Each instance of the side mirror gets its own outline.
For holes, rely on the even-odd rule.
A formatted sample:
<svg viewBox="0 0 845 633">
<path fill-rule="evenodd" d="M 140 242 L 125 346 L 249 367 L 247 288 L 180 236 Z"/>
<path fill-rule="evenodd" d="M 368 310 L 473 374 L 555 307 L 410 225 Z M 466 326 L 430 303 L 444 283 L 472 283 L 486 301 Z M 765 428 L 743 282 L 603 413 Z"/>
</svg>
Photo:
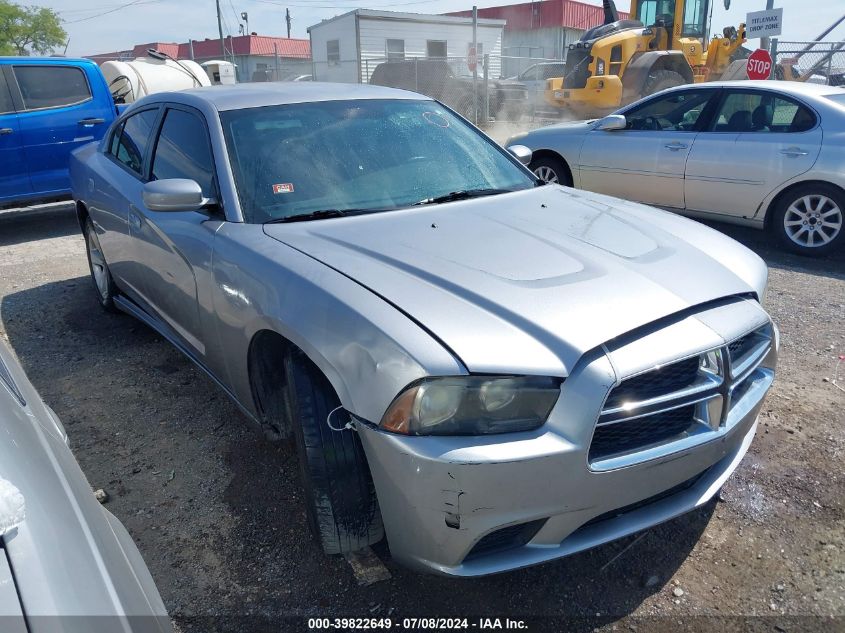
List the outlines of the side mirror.
<svg viewBox="0 0 845 633">
<path fill-rule="evenodd" d="M 599 120 L 595 128 L 594 129 L 606 131 L 621 130 L 627 128 L 627 121 L 625 115 L 611 114 Z"/>
<path fill-rule="evenodd" d="M 215 202 L 212 198 L 205 198 L 199 183 L 189 179 L 165 179 L 147 182 L 143 187 L 142 196 L 144 204 L 147 208 L 153 211 L 195 211 Z"/>
<path fill-rule="evenodd" d="M 522 164 L 526 166 L 530 164 L 532 157 L 532 150 L 523 145 L 512 145 L 507 147 L 507 151 L 511 153 Z"/>
</svg>

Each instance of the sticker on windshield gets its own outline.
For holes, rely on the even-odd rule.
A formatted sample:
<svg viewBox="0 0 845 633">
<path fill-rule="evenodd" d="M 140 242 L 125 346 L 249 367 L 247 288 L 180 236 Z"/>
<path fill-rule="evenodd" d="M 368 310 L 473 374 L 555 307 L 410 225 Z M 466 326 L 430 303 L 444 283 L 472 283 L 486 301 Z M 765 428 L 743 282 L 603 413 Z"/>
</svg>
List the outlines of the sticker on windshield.
<svg viewBox="0 0 845 633">
<path fill-rule="evenodd" d="M 446 128 L 450 127 L 450 123 L 447 119 L 437 112 L 433 112 L 427 111 L 422 115 L 427 122 L 442 128 Z"/>
<path fill-rule="evenodd" d="M 290 193 L 294 192 L 294 187 L 292 183 L 281 183 L 272 185 L 272 189 L 274 194 Z"/>
</svg>

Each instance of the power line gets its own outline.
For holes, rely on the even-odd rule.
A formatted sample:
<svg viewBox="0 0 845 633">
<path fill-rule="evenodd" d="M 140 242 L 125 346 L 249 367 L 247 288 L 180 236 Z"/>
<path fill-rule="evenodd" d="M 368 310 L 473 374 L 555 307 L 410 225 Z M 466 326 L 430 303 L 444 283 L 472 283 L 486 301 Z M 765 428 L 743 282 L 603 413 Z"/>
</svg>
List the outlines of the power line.
<svg viewBox="0 0 845 633">
<path fill-rule="evenodd" d="M 125 4 L 119 5 L 112 9 L 87 17 L 63 22 L 66 24 L 72 24 L 92 20 L 121 10 L 127 8 L 140 5 L 160 2 L 163 0 L 133 0 Z"/>
</svg>

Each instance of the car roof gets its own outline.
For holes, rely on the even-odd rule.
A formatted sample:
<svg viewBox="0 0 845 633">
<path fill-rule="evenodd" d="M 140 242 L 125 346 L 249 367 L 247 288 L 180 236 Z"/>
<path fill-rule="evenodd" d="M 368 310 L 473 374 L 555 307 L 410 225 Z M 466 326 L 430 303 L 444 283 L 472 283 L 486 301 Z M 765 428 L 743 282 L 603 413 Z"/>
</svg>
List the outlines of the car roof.
<svg viewBox="0 0 845 633">
<path fill-rule="evenodd" d="M 672 90 L 691 88 L 703 89 L 708 88 L 732 88 L 736 89 L 751 88 L 769 90 L 776 90 L 788 94 L 810 97 L 818 97 L 830 94 L 840 94 L 845 93 L 843 89 L 838 87 L 804 82 L 773 80 L 739 80 L 737 81 L 717 81 L 683 85 L 672 88 Z"/>
<path fill-rule="evenodd" d="M 413 92 L 368 84 L 327 83 L 322 82 L 260 82 L 232 85 L 218 85 L 175 92 L 156 93 L 142 100 L 147 104 L 165 101 L 197 105 L 198 100 L 207 103 L 219 111 L 224 111 L 266 106 L 325 101 L 367 99 L 420 99 L 429 100 L 430 98 Z"/>
</svg>

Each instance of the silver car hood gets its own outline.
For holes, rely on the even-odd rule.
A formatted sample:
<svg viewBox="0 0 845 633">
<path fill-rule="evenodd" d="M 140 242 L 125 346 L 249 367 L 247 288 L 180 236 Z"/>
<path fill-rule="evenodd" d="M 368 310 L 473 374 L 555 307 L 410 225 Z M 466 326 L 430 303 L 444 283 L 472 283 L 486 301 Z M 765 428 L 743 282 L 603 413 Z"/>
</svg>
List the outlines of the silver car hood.
<svg viewBox="0 0 845 633">
<path fill-rule="evenodd" d="M 364 216 L 265 226 L 265 233 L 343 273 L 373 291 L 420 323 L 458 357 L 470 372 L 567 375 L 583 353 L 622 334 L 666 316 L 723 297 L 760 291 L 759 285 L 765 283 L 765 266 L 757 256 L 727 237 L 695 222 L 662 211 L 600 195 L 556 186 L 548 186 L 504 195 Z"/>
</svg>

